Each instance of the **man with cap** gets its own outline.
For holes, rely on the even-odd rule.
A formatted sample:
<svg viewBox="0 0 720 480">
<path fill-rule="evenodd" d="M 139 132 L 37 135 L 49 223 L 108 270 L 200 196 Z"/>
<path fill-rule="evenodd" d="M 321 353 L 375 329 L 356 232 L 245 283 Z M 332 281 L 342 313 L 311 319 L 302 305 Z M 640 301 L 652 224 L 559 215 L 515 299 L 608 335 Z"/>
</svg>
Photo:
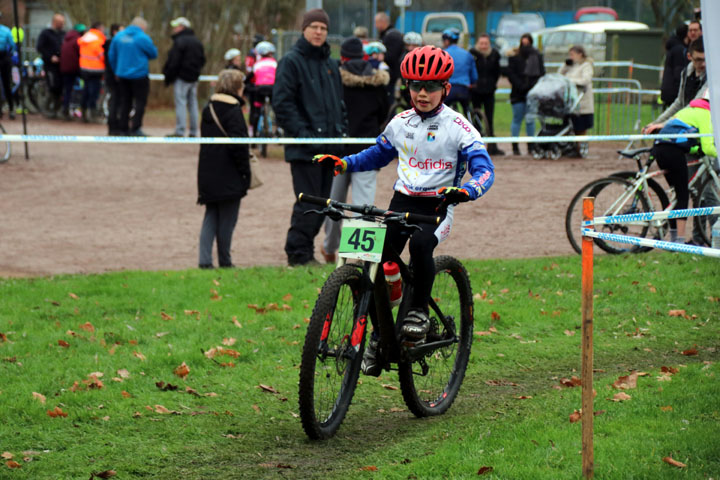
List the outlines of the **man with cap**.
<svg viewBox="0 0 720 480">
<path fill-rule="evenodd" d="M 330 138 L 346 136 L 347 122 L 343 100 L 343 92 L 338 62 L 330 57 L 330 47 L 326 41 L 328 33 L 329 17 L 323 9 L 313 9 L 306 12 L 302 21 L 302 35 L 290 51 L 279 61 L 273 91 L 272 104 L 279 125 L 289 137 L 304 138 L 313 137 Z M 342 145 L 295 144 L 285 146 L 285 160 L 290 163 L 295 199 L 300 192 L 321 197 L 329 197 L 333 176 L 333 166 L 311 163 L 314 155 L 330 151 L 335 154 L 342 155 Z M 295 201 L 286 241 L 285 250 L 290 266 L 316 263 L 314 257 L 314 238 L 319 233 L 324 217 L 319 215 L 303 215 L 314 207 Z"/>
<path fill-rule="evenodd" d="M 176 112 L 176 124 L 175 131 L 167 136 L 178 137 L 183 137 L 185 133 L 188 108 L 190 112 L 190 126 L 189 133 L 192 138 L 198 135 L 198 115 L 197 92 L 198 80 L 201 71 L 206 61 L 202 44 L 195 35 L 189 20 L 184 17 L 178 17 L 170 22 L 173 32 L 173 44 L 168 54 L 167 60 L 163 68 L 164 80 L 166 85 L 174 84 L 174 97 Z"/>
<path fill-rule="evenodd" d="M 118 100 L 120 104 L 120 118 L 118 124 L 118 133 L 133 136 L 146 136 L 141 127 L 149 91 L 149 60 L 157 58 L 158 52 L 151 38 L 145 33 L 148 27 L 147 21 L 141 17 L 135 17 L 128 27 L 116 34 L 110 45 L 110 49 L 108 57 L 112 68 L 118 80 Z M 135 110 L 131 126 L 129 116 L 133 105 Z"/>
<path fill-rule="evenodd" d="M 341 62 L 340 71 L 343 88 L 343 99 L 346 107 L 348 119 L 348 136 L 353 137 L 376 137 L 382 133 L 382 126 L 386 119 L 389 108 L 389 101 L 386 89 L 390 81 L 390 75 L 387 70 L 374 68 L 369 61 L 364 60 L 365 53 L 361 38 L 350 37 L 341 44 Z M 347 198 L 348 187 L 352 190 L 352 203 L 361 205 L 374 204 L 377 170 L 361 172 L 349 172 L 336 176 L 333 180 L 330 198 L 344 202 Z M 324 229 L 326 235 L 321 252 L 327 263 L 335 263 L 341 235 L 341 223 L 326 217 Z M 348 145 L 344 148 L 344 155 L 351 155 L 364 150 L 365 145 Z"/>
</svg>

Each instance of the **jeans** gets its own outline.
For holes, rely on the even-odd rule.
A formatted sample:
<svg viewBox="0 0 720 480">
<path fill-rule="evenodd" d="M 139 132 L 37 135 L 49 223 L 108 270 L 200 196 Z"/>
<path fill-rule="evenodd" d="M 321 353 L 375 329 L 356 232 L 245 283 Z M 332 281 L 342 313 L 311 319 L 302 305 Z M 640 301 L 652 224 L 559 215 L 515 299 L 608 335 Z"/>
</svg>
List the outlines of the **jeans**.
<svg viewBox="0 0 720 480">
<path fill-rule="evenodd" d="M 513 116 L 511 124 L 511 135 L 514 137 L 520 136 L 521 126 L 524 119 L 525 123 L 527 136 L 535 136 L 535 122 L 534 118 L 531 120 L 526 117 L 526 102 L 512 103 L 512 112 Z"/>
<path fill-rule="evenodd" d="M 102 73 L 83 72 L 84 86 L 82 98 L 82 108 L 94 110 L 97 106 L 97 102 L 101 87 Z"/>
<path fill-rule="evenodd" d="M 196 137 L 198 134 L 198 121 L 197 82 L 186 82 L 180 79 L 176 79 L 174 83 L 174 96 L 176 115 L 176 121 L 175 134 L 184 136 L 186 127 L 187 117 L 187 111 L 190 110 L 190 127 L 189 132 L 191 137 Z"/>
<path fill-rule="evenodd" d="M 224 267 L 233 267 L 231 257 L 231 245 L 233 232 L 237 222 L 240 204 L 240 199 L 219 202 L 207 203 L 200 235 L 199 246 L 199 266 L 212 266 L 212 250 L 214 241 L 217 240 L 217 249 L 219 266 Z"/>
</svg>

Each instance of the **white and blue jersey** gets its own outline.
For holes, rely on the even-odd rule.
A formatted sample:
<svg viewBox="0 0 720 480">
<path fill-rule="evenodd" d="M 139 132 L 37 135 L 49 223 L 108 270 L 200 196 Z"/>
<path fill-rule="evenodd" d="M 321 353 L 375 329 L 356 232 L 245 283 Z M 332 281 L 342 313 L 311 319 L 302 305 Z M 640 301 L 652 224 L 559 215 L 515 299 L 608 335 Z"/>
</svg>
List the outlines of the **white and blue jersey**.
<svg viewBox="0 0 720 480">
<path fill-rule="evenodd" d="M 359 153 L 345 157 L 349 172 L 379 169 L 389 164 L 393 159 L 398 158 L 397 179 L 393 189 L 408 196 L 439 197 L 438 191 L 443 187 L 461 187 L 468 191 L 471 201 L 479 198 L 490 188 L 494 180 L 494 167 L 480 134 L 465 117 L 452 109 L 443 105 L 437 114 L 423 119 L 414 109 L 402 112 L 394 117 L 373 146 Z M 467 170 L 472 178 L 468 182 L 460 184 Z"/>
</svg>

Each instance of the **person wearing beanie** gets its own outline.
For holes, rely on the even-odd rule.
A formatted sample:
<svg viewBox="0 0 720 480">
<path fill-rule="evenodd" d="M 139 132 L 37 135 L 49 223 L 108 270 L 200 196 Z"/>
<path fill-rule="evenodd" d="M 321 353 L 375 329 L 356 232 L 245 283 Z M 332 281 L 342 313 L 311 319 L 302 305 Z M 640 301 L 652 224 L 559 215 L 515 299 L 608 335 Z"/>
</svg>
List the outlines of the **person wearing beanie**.
<svg viewBox="0 0 720 480">
<path fill-rule="evenodd" d="M 390 81 L 389 71 L 375 68 L 365 59 L 362 41 L 354 36 L 344 41 L 341 47 L 341 62 L 340 71 L 343 87 L 343 96 L 348 118 L 348 137 L 377 137 L 381 133 L 389 108 L 389 103 L 386 88 Z M 375 198 L 377 170 L 348 173 L 336 176 L 333 180 L 330 198 L 343 202 L 347 199 L 348 187 L 352 192 L 352 203 L 360 205 L 373 205 Z M 341 234 L 341 222 L 326 218 L 324 228 L 326 236 L 321 251 L 326 263 L 336 263 Z M 354 154 L 363 150 L 363 145 L 345 145 L 344 155 Z"/>
<path fill-rule="evenodd" d="M 326 42 L 329 25 L 329 17 L 323 9 L 315 9 L 305 12 L 302 21 L 302 35 L 293 47 L 278 63 L 272 97 L 272 105 L 279 125 L 288 137 L 303 138 L 334 138 L 347 136 L 347 121 L 343 100 L 343 91 L 338 62 L 330 57 L 330 45 Z M 329 197 L 333 178 L 333 167 L 312 163 L 312 156 L 330 150 L 342 155 L 342 145 L 297 144 L 284 146 L 285 159 L 290 165 L 295 197 L 300 193 L 323 197 Z M 319 215 L 303 215 L 313 207 L 296 201 L 293 207 L 285 247 L 289 265 L 304 265 L 317 262 L 314 258 L 314 239 L 320 231 L 324 217 Z"/>
</svg>

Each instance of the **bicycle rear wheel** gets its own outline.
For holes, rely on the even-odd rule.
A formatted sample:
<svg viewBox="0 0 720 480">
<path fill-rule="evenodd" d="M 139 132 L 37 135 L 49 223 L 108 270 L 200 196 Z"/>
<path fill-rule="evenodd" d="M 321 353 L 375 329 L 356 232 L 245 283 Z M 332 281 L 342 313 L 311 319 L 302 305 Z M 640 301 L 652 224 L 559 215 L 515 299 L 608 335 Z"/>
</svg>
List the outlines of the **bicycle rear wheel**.
<svg viewBox="0 0 720 480">
<path fill-rule="evenodd" d="M 589 196 L 595 197 L 594 213 L 595 217 L 633 214 L 649 212 L 653 211 L 644 193 L 634 188 L 633 184 L 620 178 L 608 177 L 608 181 L 595 186 L 589 191 Z M 594 228 L 598 232 L 645 238 L 650 230 L 649 224 L 618 224 L 616 225 L 599 225 Z M 614 254 L 643 251 L 648 249 L 636 245 L 600 239 L 595 239 L 595 243 L 603 250 L 609 253 Z"/>
<path fill-rule="evenodd" d="M 448 322 L 453 326 L 453 331 L 449 331 L 438 317 L 440 313 L 431 308 L 431 328 L 427 338 L 427 343 L 456 336 L 458 341 L 450 345 L 433 351 L 416 362 L 400 362 L 398 366 L 400 384 L 404 400 L 410 411 L 418 417 L 423 417 L 443 414 L 453 403 L 458 393 L 464 377 L 471 350 L 473 322 L 473 303 L 471 285 L 465 268 L 458 260 L 449 256 L 440 256 L 435 259 L 436 276 L 434 280 L 431 296 Z"/>
<path fill-rule="evenodd" d="M 717 185 L 712 177 L 708 176 L 699 189 L 697 196 L 693 198 L 693 204 L 695 208 L 718 206 L 720 205 L 720 186 Z M 697 216 L 693 217 L 693 223 L 694 227 L 693 231 L 698 230 L 705 244 L 711 245 L 712 227 L 719 217 L 718 215 L 707 215 L 703 216 Z M 686 232 L 686 237 L 688 237 L 690 232 Z"/>
<path fill-rule="evenodd" d="M 481 109 L 477 108 L 473 108 L 470 112 L 470 117 L 469 119 L 473 125 L 478 131 L 482 137 L 486 136 L 487 132 L 489 132 L 489 125 L 486 117 L 484 113 Z"/>
<path fill-rule="evenodd" d="M 317 299 L 306 334 L 300 369 L 299 392 L 299 410 L 303 428 L 310 439 L 325 439 L 334 435 L 342 423 L 354 393 L 359 375 L 364 343 L 364 335 L 358 352 L 351 345 L 351 339 L 359 297 L 361 274 L 355 266 L 345 265 L 335 270 L 325 283 Z"/>
</svg>

